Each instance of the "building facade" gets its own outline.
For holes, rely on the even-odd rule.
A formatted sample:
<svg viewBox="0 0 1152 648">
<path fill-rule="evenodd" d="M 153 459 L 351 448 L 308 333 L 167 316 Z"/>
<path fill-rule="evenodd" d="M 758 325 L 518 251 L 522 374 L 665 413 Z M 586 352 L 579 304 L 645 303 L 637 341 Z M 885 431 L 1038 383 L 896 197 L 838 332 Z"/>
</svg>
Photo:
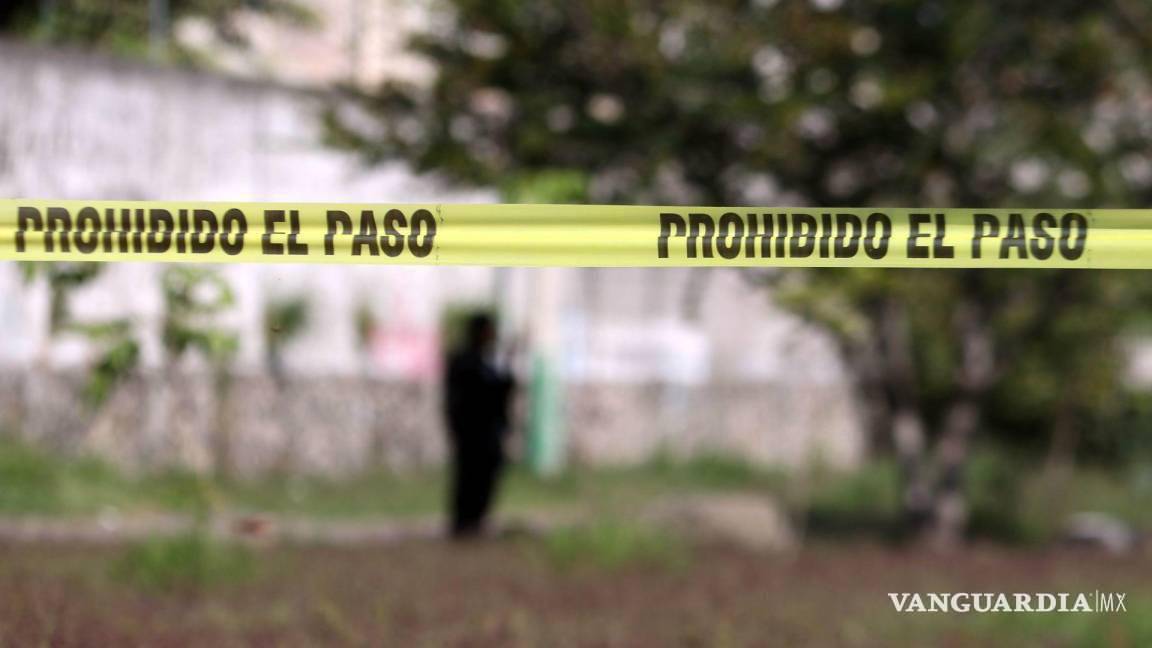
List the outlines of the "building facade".
<svg viewBox="0 0 1152 648">
<path fill-rule="evenodd" d="M 439 461 L 443 451 L 439 409 L 439 371 L 444 349 L 443 322 L 455 312 L 478 305 L 498 309 L 513 363 L 528 384 L 535 377 L 532 358 L 547 356 L 556 391 L 557 451 L 568 462 L 638 461 L 657 453 L 733 452 L 764 463 L 852 465 L 865 447 L 847 378 L 830 339 L 773 305 L 769 294 L 735 270 L 231 265 L 216 268 L 235 294 L 235 305 L 213 318 L 212 325 L 235 334 L 240 343 L 223 390 L 202 357 L 170 358 L 161 335 L 166 306 L 160 284 L 166 265 L 144 263 L 112 264 L 70 296 L 69 307 L 77 323 L 127 319 L 141 350 L 138 366 L 98 407 L 82 400 L 83 385 L 100 350 L 81 334 L 49 330 L 50 294 L 43 280 L 26 281 L 14 262 L 0 265 L 0 426 L 63 448 L 94 451 L 129 465 L 220 466 L 251 472 L 281 468 L 338 474 L 380 463 L 400 468 Z M 379 202 L 481 202 L 498 198 L 491 190 L 450 187 L 434 178 L 415 176 L 399 162 L 369 169 L 349 154 L 324 148 L 319 116 L 332 99 L 320 90 L 145 65 L 79 53 L 0 43 L 0 197 L 13 198 Z M 305 304 L 307 324 L 271 357 L 268 308 L 286 300 Z"/>
</svg>

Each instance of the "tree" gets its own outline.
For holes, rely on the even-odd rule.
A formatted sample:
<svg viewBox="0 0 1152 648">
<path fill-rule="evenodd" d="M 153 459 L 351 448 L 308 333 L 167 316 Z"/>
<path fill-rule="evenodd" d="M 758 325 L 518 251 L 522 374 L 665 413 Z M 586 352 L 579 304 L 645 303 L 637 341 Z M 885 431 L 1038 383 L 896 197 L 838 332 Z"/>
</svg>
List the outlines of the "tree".
<svg viewBox="0 0 1152 648">
<path fill-rule="evenodd" d="M 233 442 L 229 406 L 232 384 L 232 363 L 239 349 L 240 339 L 234 331 L 216 324 L 215 319 L 235 304 L 235 295 L 228 281 L 215 269 L 179 264 L 167 268 L 160 278 L 165 307 L 162 329 L 162 340 L 164 351 L 164 377 L 160 384 L 160 411 L 167 422 L 171 420 L 171 392 L 174 388 L 179 362 L 188 355 L 199 355 L 208 365 L 215 405 L 212 446 L 212 462 L 216 472 L 226 475 L 231 472 Z M 181 445 L 185 441 L 177 437 L 176 442 Z"/>
<path fill-rule="evenodd" d="M 584 1 L 450 0 L 441 5 L 447 18 L 410 42 L 440 70 L 427 87 L 390 82 L 359 98 L 371 121 L 334 110 L 327 120 L 333 142 L 361 151 L 369 161 L 398 157 L 465 182 L 516 187 L 546 179 L 572 178 L 594 202 L 995 207 L 1057 204 L 1063 207 L 1147 205 L 1152 194 L 1151 132 L 1139 106 L 1149 98 L 1145 12 L 1134 2 L 1086 3 L 1077 0 L 973 1 L 760 0 Z M 951 545 L 964 530 L 963 472 L 972 440 L 1013 399 L 1028 400 L 1033 437 L 1064 428 L 1065 445 L 1077 429 L 1111 406 L 1119 379 L 1116 341 L 1144 296 L 1136 275 L 1096 272 L 1026 271 L 826 270 L 750 273 L 773 287 L 777 299 L 831 332 L 841 345 L 877 439 L 896 450 L 904 467 L 906 520 L 918 536 Z"/>
<path fill-rule="evenodd" d="M 310 305 L 307 297 L 302 295 L 274 299 L 265 304 L 263 316 L 266 339 L 265 357 L 267 369 L 279 388 L 283 388 L 287 378 L 284 367 L 284 352 L 286 347 L 308 327 L 310 316 Z"/>
<path fill-rule="evenodd" d="M 49 293 L 49 305 L 47 333 L 36 354 L 28 383 L 35 383 L 41 380 L 47 368 L 50 347 L 61 335 L 71 333 L 81 335 L 98 350 L 90 366 L 83 394 L 88 406 L 97 407 L 103 405 L 112 392 L 136 366 L 139 358 L 139 346 L 133 334 L 133 323 L 127 318 L 98 321 L 80 321 L 72 314 L 71 303 L 73 293 L 97 279 L 103 266 L 97 263 L 72 263 L 20 262 L 21 277 L 27 285 L 43 279 Z"/>
</svg>

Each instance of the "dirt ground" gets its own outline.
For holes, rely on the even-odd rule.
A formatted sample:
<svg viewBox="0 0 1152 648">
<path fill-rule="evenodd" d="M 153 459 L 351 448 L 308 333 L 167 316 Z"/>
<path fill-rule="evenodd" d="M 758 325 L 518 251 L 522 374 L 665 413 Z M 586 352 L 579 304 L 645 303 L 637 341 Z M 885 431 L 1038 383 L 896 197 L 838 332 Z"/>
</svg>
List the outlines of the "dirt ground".
<svg viewBox="0 0 1152 648">
<path fill-rule="evenodd" d="M 403 542 L 385 547 L 282 547 L 259 550 L 256 574 L 249 579 L 202 589 L 155 591 L 118 581 L 108 570 L 119 550 L 113 546 L 0 544 L 0 645 L 110 646 L 257 645 L 511 646 L 974 645 L 1152 645 L 1152 557 L 1117 557 L 1069 549 L 1028 551 L 979 546 L 947 557 L 869 545 L 830 545 L 807 548 L 791 556 L 764 556 L 722 548 L 696 549 L 687 561 L 674 564 L 635 564 L 611 569 L 554 563 L 533 540 L 488 541 L 464 547 L 428 540 Z M 897 614 L 888 600 L 887 592 L 975 591 L 1026 592 L 1127 591 L 1128 612 L 1119 614 L 975 615 Z"/>
</svg>

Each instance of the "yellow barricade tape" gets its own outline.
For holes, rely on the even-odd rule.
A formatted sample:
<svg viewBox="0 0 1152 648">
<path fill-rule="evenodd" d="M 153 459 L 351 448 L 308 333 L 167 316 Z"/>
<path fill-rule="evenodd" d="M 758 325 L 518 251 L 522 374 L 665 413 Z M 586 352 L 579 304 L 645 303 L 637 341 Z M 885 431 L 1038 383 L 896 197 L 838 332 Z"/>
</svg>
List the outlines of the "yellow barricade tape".
<svg viewBox="0 0 1152 648">
<path fill-rule="evenodd" d="M 827 208 L 467 204 L 350 204 L 0 200 L 0 259 L 54 261 L 139 261 L 598 266 L 749 266 L 1071 268 L 1152 268 L 1152 210 L 1087 209 Z"/>
</svg>

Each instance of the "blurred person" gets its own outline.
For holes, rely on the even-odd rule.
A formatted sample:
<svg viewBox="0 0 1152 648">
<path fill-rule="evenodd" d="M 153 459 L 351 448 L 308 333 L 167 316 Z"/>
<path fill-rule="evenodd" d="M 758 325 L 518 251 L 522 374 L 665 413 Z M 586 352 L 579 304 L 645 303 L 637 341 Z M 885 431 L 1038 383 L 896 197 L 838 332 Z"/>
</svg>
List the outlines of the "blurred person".
<svg viewBox="0 0 1152 648">
<path fill-rule="evenodd" d="M 449 534 L 456 539 L 477 538 L 483 531 L 505 463 L 505 441 L 509 427 L 509 406 L 515 383 L 511 374 L 496 362 L 496 326 L 492 317 L 482 312 L 469 317 L 462 345 L 452 353 L 448 360 L 445 381 L 445 411 L 448 428 L 452 470 L 451 477 Z"/>
</svg>

